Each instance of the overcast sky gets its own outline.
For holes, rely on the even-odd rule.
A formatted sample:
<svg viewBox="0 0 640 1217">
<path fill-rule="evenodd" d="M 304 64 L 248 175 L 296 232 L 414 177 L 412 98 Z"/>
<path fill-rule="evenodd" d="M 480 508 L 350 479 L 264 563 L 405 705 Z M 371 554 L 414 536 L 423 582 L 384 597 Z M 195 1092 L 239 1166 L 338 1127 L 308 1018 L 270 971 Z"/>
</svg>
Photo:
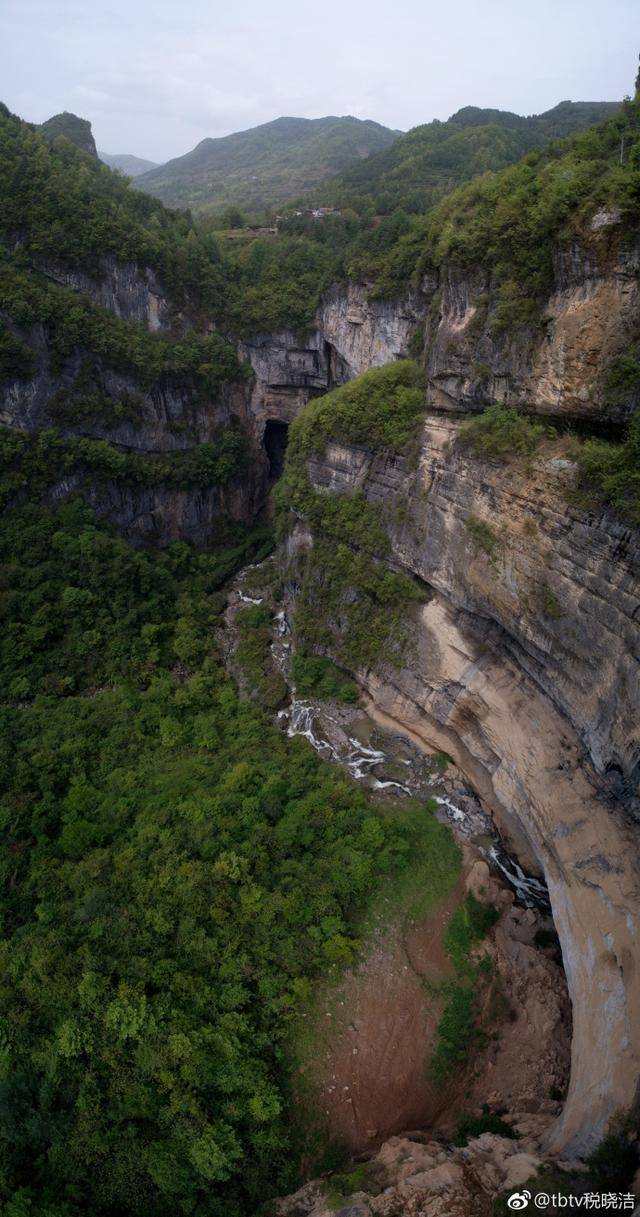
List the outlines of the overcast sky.
<svg viewBox="0 0 640 1217">
<path fill-rule="evenodd" d="M 128 152 L 160 161 L 187 151 L 204 137 L 223 135 L 284 115 L 318 117 L 327 114 L 350 114 L 404 130 L 435 117 L 443 119 L 465 104 L 506 108 L 524 114 L 540 112 L 563 99 L 616 100 L 632 90 L 640 44 L 640 0 L 384 0 L 150 0 L 0 0 L 1 100 L 26 119 L 38 122 L 65 108 L 91 120 L 99 149 L 112 153 Z"/>
</svg>

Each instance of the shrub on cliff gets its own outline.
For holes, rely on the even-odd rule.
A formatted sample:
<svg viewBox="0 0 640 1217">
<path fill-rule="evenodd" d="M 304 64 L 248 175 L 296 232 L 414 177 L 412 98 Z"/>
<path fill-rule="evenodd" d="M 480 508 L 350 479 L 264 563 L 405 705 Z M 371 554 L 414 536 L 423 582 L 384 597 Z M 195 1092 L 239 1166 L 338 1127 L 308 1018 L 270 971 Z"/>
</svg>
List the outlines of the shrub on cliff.
<svg viewBox="0 0 640 1217">
<path fill-rule="evenodd" d="M 0 321 L 0 384 L 5 381 L 11 381 L 30 377 L 35 369 L 36 360 L 33 352 L 20 340 L 15 337 L 4 323 Z"/>
<path fill-rule="evenodd" d="M 436 1031 L 429 1067 L 430 1074 L 438 1081 L 443 1081 L 467 1058 L 474 1042 L 481 1043 L 483 1035 L 477 1025 L 477 1000 L 480 983 L 484 973 L 481 960 L 479 964 L 472 960 L 472 953 L 497 921 L 500 914 L 494 906 L 480 902 L 471 893 L 467 894 L 451 918 L 445 932 L 445 950 L 454 967 L 455 977 L 441 985 L 441 994 L 445 1002 Z"/>
<path fill-rule="evenodd" d="M 479 454 L 490 457 L 501 457 L 530 455 L 538 447 L 542 440 L 553 436 L 556 432 L 549 424 L 530 418 L 519 411 L 500 404 L 494 404 L 486 409 L 483 413 L 463 423 L 460 428 L 458 442 Z"/>
<path fill-rule="evenodd" d="M 291 426 L 284 476 L 276 489 L 279 536 L 286 536 L 294 518 L 303 515 L 316 539 L 299 572 L 301 591 L 297 602 L 295 621 L 299 643 L 312 651 L 333 649 L 339 663 L 352 670 L 386 661 L 399 663 L 408 640 L 412 608 L 425 597 L 424 590 L 406 575 L 389 570 L 384 563 L 390 547 L 383 511 L 366 499 L 364 492 L 336 493 L 315 489 L 308 476 L 307 459 L 323 452 L 331 440 L 365 447 L 369 453 L 404 453 L 417 433 L 424 412 L 424 377 L 414 361 L 402 360 L 370 371 L 326 395 L 310 402 Z"/>
<path fill-rule="evenodd" d="M 573 452 L 578 468 L 577 485 L 578 493 L 588 501 L 599 500 L 636 525 L 640 525 L 640 411 L 633 416 L 623 443 L 610 443 L 598 439 L 574 440 Z"/>
<path fill-rule="evenodd" d="M 32 496 L 42 495 L 57 482 L 74 473 L 79 488 L 87 482 L 106 481 L 111 483 L 187 489 L 225 485 L 246 469 L 247 451 L 245 436 L 240 430 L 230 427 L 220 432 L 215 442 L 162 453 L 141 454 L 123 451 L 104 440 L 63 436 L 53 427 L 27 435 L 0 427 L 0 506 L 11 502 L 16 493 L 28 489 Z"/>
<path fill-rule="evenodd" d="M 298 455 L 306 457 L 323 451 L 329 439 L 361 446 L 372 452 L 383 451 L 402 453 L 414 434 L 424 412 L 425 381 L 423 372 L 413 360 L 401 360 L 369 371 L 310 403 L 291 429 L 290 444 L 293 460 Z"/>
<path fill-rule="evenodd" d="M 322 699 L 335 699 L 351 704 L 358 700 L 358 688 L 329 658 L 323 656 L 296 654 L 293 660 L 292 671 L 297 693 L 303 696 L 316 696 Z"/>
<path fill-rule="evenodd" d="M 233 349 L 219 334 L 200 334 L 190 332 L 177 339 L 150 332 L 144 324 L 124 320 L 96 305 L 86 296 L 52 283 L 22 268 L 18 261 L 0 261 L 0 309 L 8 315 L 17 326 L 27 328 L 38 323 L 44 327 L 52 371 L 59 374 L 73 355 L 82 350 L 92 368 L 98 360 L 112 370 L 129 372 L 141 386 L 148 389 L 165 376 L 170 382 L 210 395 L 218 391 L 223 383 L 242 379 L 246 374 Z M 19 375 L 25 375 L 24 364 L 20 364 Z"/>
</svg>

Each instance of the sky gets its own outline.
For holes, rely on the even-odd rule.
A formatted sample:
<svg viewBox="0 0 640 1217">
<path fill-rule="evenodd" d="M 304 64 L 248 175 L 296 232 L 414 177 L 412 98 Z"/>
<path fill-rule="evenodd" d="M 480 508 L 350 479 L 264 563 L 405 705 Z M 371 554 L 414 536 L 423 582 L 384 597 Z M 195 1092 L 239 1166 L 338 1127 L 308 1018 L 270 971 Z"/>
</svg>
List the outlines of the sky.
<svg viewBox="0 0 640 1217">
<path fill-rule="evenodd" d="M 465 104 L 496 107 L 524 114 L 538 113 L 563 100 L 616 100 L 633 90 L 640 47 L 640 0 L 347 0 L 130 0 L 0 0 L 0 100 L 28 121 L 39 122 L 65 109 L 91 120 L 98 148 L 109 153 L 132 153 L 158 162 L 185 153 L 207 136 L 221 136 L 284 115 L 310 117 L 350 114 L 403 130 L 435 118 L 445 119 Z"/>
</svg>

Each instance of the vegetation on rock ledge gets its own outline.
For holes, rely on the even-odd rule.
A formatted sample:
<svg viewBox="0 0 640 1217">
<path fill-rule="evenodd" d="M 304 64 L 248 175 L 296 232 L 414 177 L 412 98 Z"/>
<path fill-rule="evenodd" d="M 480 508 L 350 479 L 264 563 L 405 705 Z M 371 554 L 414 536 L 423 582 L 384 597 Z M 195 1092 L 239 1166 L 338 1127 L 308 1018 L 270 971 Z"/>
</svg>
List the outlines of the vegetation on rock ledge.
<svg viewBox="0 0 640 1217">
<path fill-rule="evenodd" d="M 467 446 L 480 455 L 491 457 L 528 456 L 532 454 L 543 440 L 555 436 L 555 429 L 543 421 L 533 419 L 519 411 L 500 404 L 495 404 L 485 409 L 481 414 L 463 423 L 460 428 L 458 442 Z"/>
<path fill-rule="evenodd" d="M 640 411 L 633 416 L 623 443 L 611 443 L 593 438 L 581 441 L 575 439 L 572 451 L 578 466 L 577 490 L 579 497 L 587 503 L 600 502 L 611 507 L 621 516 L 636 525 L 640 525 Z"/>
<path fill-rule="evenodd" d="M 312 401 L 291 425 L 285 473 L 276 490 L 279 535 L 286 535 L 296 517 L 303 515 L 314 536 L 313 548 L 298 560 L 300 588 L 294 623 L 299 647 L 315 653 L 331 650 L 339 663 L 352 670 L 386 661 L 399 662 L 408 639 L 411 608 L 426 595 L 411 578 L 388 569 L 385 562 L 390 545 L 382 510 L 368 501 L 362 492 L 336 493 L 313 488 L 307 469 L 307 459 L 324 451 L 329 439 L 366 447 L 370 455 L 385 452 L 401 455 L 416 434 L 425 408 L 421 373 L 412 361 L 401 361 L 368 372 L 322 398 Z"/>
<path fill-rule="evenodd" d="M 222 431 L 216 444 L 203 443 L 187 449 L 147 455 L 123 451 L 106 441 L 87 438 L 66 438 L 53 428 L 27 434 L 0 427 L 0 506 L 8 503 L 18 494 L 27 490 L 32 494 L 45 494 L 55 483 L 74 473 L 80 483 L 102 481 L 148 486 L 161 486 L 186 489 L 210 486 L 223 486 L 239 475 L 246 467 L 247 449 L 245 437 L 239 429 L 229 428 Z"/>
</svg>

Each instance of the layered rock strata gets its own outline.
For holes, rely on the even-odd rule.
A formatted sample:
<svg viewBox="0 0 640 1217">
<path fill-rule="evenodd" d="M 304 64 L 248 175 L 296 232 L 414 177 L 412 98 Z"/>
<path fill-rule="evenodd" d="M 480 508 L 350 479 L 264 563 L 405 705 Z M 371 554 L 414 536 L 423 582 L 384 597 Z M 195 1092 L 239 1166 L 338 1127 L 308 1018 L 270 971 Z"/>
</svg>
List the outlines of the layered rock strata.
<svg viewBox="0 0 640 1217">
<path fill-rule="evenodd" d="M 572 1001 L 574 1029 L 571 1084 L 563 1116 L 551 1135 L 554 1146 L 585 1153 L 602 1135 L 613 1113 L 633 1103 L 640 1071 L 640 984 L 636 964 L 640 939 L 640 881 L 637 844 L 638 710 L 640 683 L 640 547 L 636 535 L 609 514 L 591 514 L 569 507 L 565 493 L 571 465 L 554 444 L 527 466 L 479 461 L 457 444 L 458 423 L 440 414 L 426 419 L 419 469 L 411 472 L 402 460 L 373 459 L 365 452 L 330 443 L 324 457 L 308 463 L 311 480 L 318 489 L 340 494 L 359 488 L 387 519 L 392 565 L 417 577 L 425 588 L 425 601 L 412 628 L 412 658 L 408 667 L 358 673 L 371 701 L 370 711 L 452 755 L 522 857 L 542 869 L 548 883 Z"/>
</svg>

